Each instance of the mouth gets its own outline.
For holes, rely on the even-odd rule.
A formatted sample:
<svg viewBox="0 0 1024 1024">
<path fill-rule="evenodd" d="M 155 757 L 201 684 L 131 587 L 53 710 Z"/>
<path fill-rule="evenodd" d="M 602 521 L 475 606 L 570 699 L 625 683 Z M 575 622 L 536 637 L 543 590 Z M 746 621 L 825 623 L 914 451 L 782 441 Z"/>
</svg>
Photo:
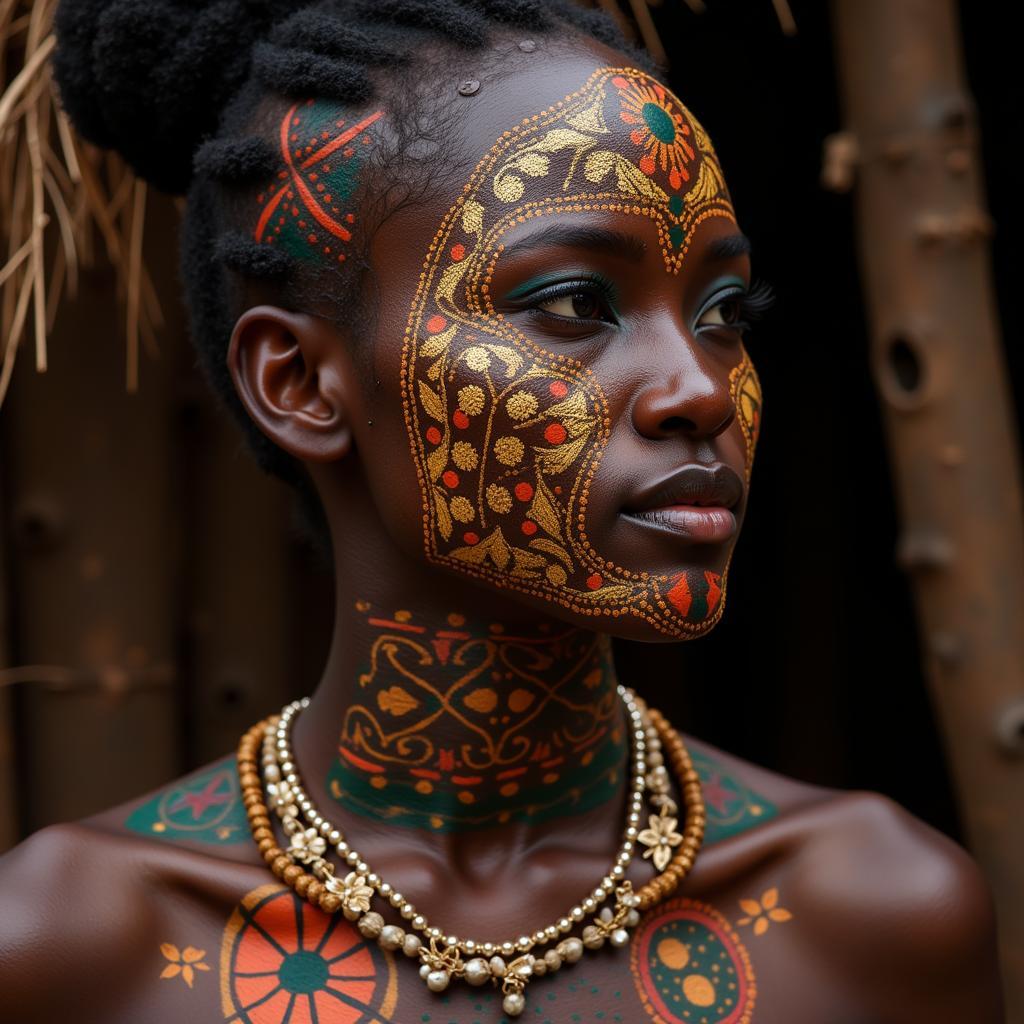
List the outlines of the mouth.
<svg viewBox="0 0 1024 1024">
<path fill-rule="evenodd" d="M 725 464 L 709 467 L 697 464 L 689 464 L 642 490 L 630 499 L 622 513 L 629 518 L 646 526 L 676 534 L 696 543 L 721 543 L 733 537 L 739 529 L 735 510 L 743 499 L 744 485 L 738 474 Z"/>
</svg>

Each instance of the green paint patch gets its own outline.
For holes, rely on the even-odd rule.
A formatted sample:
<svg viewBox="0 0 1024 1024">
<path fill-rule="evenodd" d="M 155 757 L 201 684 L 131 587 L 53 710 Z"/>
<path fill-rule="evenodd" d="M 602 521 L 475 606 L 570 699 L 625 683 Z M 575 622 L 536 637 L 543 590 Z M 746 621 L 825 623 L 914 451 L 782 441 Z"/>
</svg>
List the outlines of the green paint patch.
<svg viewBox="0 0 1024 1024">
<path fill-rule="evenodd" d="M 131 812 L 123 826 L 131 832 L 174 842 L 189 841 L 219 845 L 225 845 L 250 840 L 247 818 L 242 807 L 234 757 L 228 757 L 205 771 L 165 790 Z"/>
<path fill-rule="evenodd" d="M 555 782 L 522 789 L 509 799 L 493 794 L 495 799 L 466 805 L 464 809 L 438 813 L 437 792 L 421 794 L 414 778 L 386 778 L 384 787 L 379 786 L 381 776 L 365 775 L 338 757 L 328 772 L 326 783 L 328 791 L 349 810 L 394 824 L 437 832 L 462 831 L 490 827 L 510 821 L 527 821 L 534 823 L 582 813 L 614 799 L 620 791 L 624 743 L 609 740 L 594 749 L 593 759 L 576 773 L 566 772 Z"/>
<path fill-rule="evenodd" d="M 693 764 L 701 780 L 707 818 L 704 843 L 709 844 L 752 829 L 778 815 L 778 808 L 770 800 L 746 786 L 738 779 L 728 774 L 723 765 L 714 759 L 702 753 L 692 753 Z"/>
<path fill-rule="evenodd" d="M 669 144 L 675 140 L 675 125 L 670 115 L 659 105 L 651 102 L 646 102 L 641 110 L 641 114 L 647 126 L 655 137 L 662 143 Z"/>
</svg>

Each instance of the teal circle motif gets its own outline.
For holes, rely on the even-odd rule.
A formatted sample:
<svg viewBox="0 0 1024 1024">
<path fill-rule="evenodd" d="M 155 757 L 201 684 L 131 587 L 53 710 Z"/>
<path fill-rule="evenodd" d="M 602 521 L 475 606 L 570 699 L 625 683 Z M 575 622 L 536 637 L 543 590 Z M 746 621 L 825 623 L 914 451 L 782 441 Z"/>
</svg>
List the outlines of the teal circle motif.
<svg viewBox="0 0 1024 1024">
<path fill-rule="evenodd" d="M 286 956 L 279 969 L 279 980 L 282 987 L 290 993 L 309 994 L 325 988 L 328 977 L 328 964 L 317 952 L 301 950 Z"/>
<path fill-rule="evenodd" d="M 667 144 L 672 143 L 675 139 L 676 128 L 673 119 L 663 108 L 652 102 L 646 102 L 640 112 L 646 124 L 654 136 L 661 142 Z"/>
</svg>

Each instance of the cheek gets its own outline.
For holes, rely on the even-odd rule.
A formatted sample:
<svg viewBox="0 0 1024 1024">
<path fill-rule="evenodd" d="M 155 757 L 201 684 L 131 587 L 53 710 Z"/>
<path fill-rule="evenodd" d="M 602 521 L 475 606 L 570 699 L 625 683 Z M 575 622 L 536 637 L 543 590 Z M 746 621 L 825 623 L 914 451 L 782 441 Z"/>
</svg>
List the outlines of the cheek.
<svg viewBox="0 0 1024 1024">
<path fill-rule="evenodd" d="M 731 429 L 733 433 L 738 431 L 741 436 L 745 458 L 746 480 L 749 485 L 753 461 L 761 423 L 762 395 L 759 378 L 749 356 L 744 348 L 743 358 L 731 372 L 729 377 L 730 391 L 736 410 L 736 421 Z"/>
</svg>

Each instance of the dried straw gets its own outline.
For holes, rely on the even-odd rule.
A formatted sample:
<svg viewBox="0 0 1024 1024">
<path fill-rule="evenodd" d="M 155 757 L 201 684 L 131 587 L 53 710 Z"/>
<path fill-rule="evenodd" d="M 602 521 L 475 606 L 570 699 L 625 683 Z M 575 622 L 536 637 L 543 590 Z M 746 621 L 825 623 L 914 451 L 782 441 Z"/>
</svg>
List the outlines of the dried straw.
<svg viewBox="0 0 1024 1024">
<path fill-rule="evenodd" d="M 152 352 L 163 319 L 153 284 L 142 259 L 147 191 L 121 160 L 78 139 L 60 106 L 49 59 L 56 43 L 52 27 L 57 0 L 0 0 L 0 261 L 0 342 L 0 404 L 4 400 L 21 344 L 31 337 L 37 370 L 44 371 L 48 361 L 47 338 L 58 315 L 62 298 L 76 296 L 81 268 L 97 266 L 97 251 L 102 251 L 116 276 L 118 300 L 124 305 L 126 323 L 126 384 L 132 392 L 138 387 L 140 339 Z"/>
</svg>

